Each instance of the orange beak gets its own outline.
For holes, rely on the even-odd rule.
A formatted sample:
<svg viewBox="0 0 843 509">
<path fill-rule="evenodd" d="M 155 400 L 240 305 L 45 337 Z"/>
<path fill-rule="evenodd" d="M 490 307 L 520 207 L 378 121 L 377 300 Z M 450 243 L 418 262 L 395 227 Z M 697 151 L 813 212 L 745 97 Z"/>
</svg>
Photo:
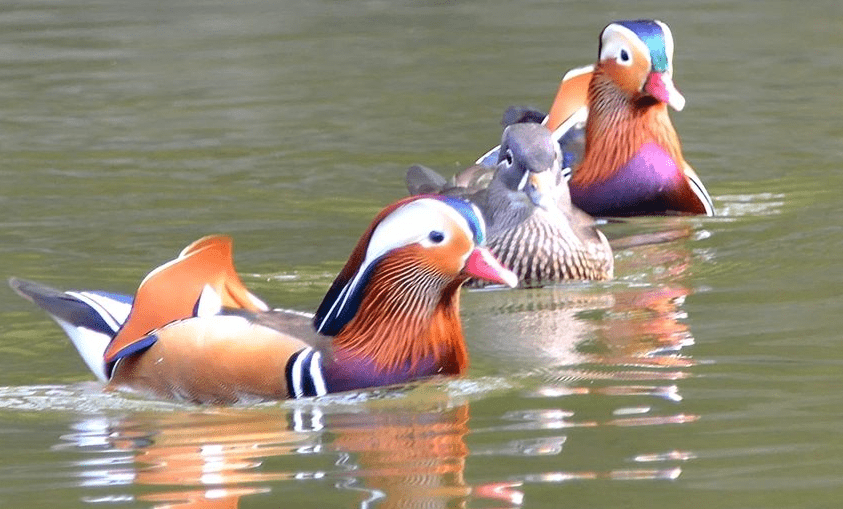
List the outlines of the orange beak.
<svg viewBox="0 0 843 509">
<path fill-rule="evenodd" d="M 476 278 L 485 280 L 495 283 L 503 284 L 513 288 L 518 285 L 518 278 L 514 273 L 502 266 L 486 248 L 481 247 L 477 247 L 470 254 L 463 270 L 464 273 Z"/>
</svg>

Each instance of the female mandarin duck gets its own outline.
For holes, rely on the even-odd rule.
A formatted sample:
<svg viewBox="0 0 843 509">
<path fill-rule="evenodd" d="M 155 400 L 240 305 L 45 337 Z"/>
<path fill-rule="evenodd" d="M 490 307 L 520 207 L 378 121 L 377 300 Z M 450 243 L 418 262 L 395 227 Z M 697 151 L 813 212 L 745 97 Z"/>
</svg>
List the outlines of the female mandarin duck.
<svg viewBox="0 0 843 509">
<path fill-rule="evenodd" d="M 433 192 L 465 196 L 480 208 L 488 226 L 488 245 L 491 252 L 509 269 L 518 275 L 521 286 L 538 286 L 572 279 L 607 280 L 613 276 L 613 255 L 607 239 L 595 226 L 592 218 L 572 205 L 566 180 L 560 165 L 561 157 L 559 146 L 545 127 L 538 124 L 513 124 L 504 130 L 497 163 L 494 168 L 475 166 L 463 171 L 451 184 L 432 170 L 419 166 L 408 169 L 407 184 L 411 194 Z"/>
<path fill-rule="evenodd" d="M 459 317 L 459 289 L 470 276 L 515 287 L 518 278 L 499 264 L 484 246 L 484 220 L 473 205 L 456 197 L 423 196 L 404 199 L 384 209 L 362 237 L 312 319 L 295 312 L 273 310 L 245 289 L 233 267 L 230 239 L 221 235 L 203 238 L 184 249 L 178 258 L 157 268 L 142 281 L 134 298 L 102 292 L 63 292 L 15 278 L 9 282 L 17 292 L 46 310 L 66 331 L 93 372 L 111 387 L 126 388 L 161 397 L 208 403 L 222 403 L 304 397 L 398 383 L 439 374 L 457 375 L 466 371 L 468 359 Z"/>
<path fill-rule="evenodd" d="M 596 65 L 570 71 L 564 76 L 544 124 L 553 131 L 563 150 L 566 165 L 575 168 L 569 184 L 572 202 L 590 214 L 600 216 L 626 216 L 656 214 L 714 214 L 713 203 L 702 182 L 682 155 L 681 143 L 668 115 L 667 105 L 678 111 L 683 109 L 685 100 L 673 83 L 673 39 L 669 27 L 659 20 L 613 21 L 600 34 L 599 59 Z M 480 160 L 493 155 L 494 149 Z"/>
</svg>

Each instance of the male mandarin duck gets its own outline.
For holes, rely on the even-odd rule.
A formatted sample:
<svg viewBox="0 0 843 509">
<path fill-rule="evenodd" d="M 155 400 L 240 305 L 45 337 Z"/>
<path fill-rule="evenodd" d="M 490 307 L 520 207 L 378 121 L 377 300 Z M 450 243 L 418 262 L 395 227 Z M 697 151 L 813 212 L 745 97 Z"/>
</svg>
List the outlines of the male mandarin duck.
<svg viewBox="0 0 843 509">
<path fill-rule="evenodd" d="M 465 196 L 481 210 L 486 221 L 489 250 L 507 267 L 517 274 L 522 286 L 538 286 L 572 279 L 607 280 L 613 276 L 613 254 L 606 237 L 595 226 L 593 218 L 572 205 L 566 179 L 560 166 L 561 156 L 559 146 L 545 127 L 538 124 L 523 123 L 510 125 L 503 132 L 498 160 L 493 168 L 477 165 L 462 172 L 450 183 L 432 170 L 416 165 L 407 170 L 407 185 L 411 195 L 432 192 Z"/>
<path fill-rule="evenodd" d="M 613 21 L 600 34 L 599 59 L 595 65 L 569 71 L 563 78 L 548 115 L 542 122 L 552 131 L 562 147 L 566 166 L 573 166 L 573 176 L 569 184 L 572 202 L 590 214 L 600 216 L 627 216 L 657 214 L 714 214 L 713 203 L 701 180 L 683 157 L 679 138 L 669 118 L 667 105 L 678 111 L 683 109 L 685 100 L 673 83 L 673 37 L 669 28 L 664 22 L 653 20 Z M 530 121 L 535 112 L 517 110 L 508 112 L 509 121 Z M 495 148 L 478 161 L 494 157 Z"/>
<path fill-rule="evenodd" d="M 142 281 L 134 298 L 97 291 L 59 291 L 34 283 L 12 278 L 9 283 L 19 294 L 46 310 L 63 327 L 94 374 L 111 388 L 126 388 L 160 397 L 204 403 L 223 403 L 304 397 L 406 382 L 438 374 L 453 375 L 465 373 L 468 361 L 459 315 L 459 289 L 469 277 L 515 286 L 518 278 L 499 264 L 484 246 L 484 220 L 475 206 L 457 197 L 423 196 L 403 199 L 382 210 L 361 238 L 342 271 L 338 275 L 312 319 L 302 313 L 271 309 L 244 287 L 233 266 L 231 240 L 224 236 L 209 236 L 190 244 L 176 259 L 156 268 Z"/>
</svg>

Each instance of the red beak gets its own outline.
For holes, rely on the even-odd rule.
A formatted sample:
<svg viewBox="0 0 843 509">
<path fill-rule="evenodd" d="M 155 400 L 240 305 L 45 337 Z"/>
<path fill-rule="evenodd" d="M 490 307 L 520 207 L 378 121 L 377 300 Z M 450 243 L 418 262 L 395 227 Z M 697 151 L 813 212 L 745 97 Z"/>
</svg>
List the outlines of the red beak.
<svg viewBox="0 0 843 509">
<path fill-rule="evenodd" d="M 491 282 L 503 284 L 513 288 L 518 285 L 518 278 L 514 273 L 502 266 L 486 248 L 478 247 L 473 250 L 469 256 L 465 266 L 463 272 L 473 277 L 486 280 Z"/>
<path fill-rule="evenodd" d="M 685 99 L 682 95 L 676 88 L 671 78 L 668 74 L 657 72 L 651 72 L 648 77 L 643 90 L 660 101 L 669 105 L 677 111 L 681 111 L 684 107 L 685 103 Z"/>
</svg>

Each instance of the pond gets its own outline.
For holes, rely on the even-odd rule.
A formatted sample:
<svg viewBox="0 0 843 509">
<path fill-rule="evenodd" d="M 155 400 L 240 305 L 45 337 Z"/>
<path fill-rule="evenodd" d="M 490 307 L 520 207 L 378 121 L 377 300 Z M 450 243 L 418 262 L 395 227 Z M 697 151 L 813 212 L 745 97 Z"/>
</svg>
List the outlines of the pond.
<svg viewBox="0 0 843 509">
<path fill-rule="evenodd" d="M 0 10 L 0 147 L 4 159 L 0 197 L 0 272 L 65 288 L 133 292 L 143 275 L 200 236 L 221 232 L 234 237 L 237 268 L 248 288 L 274 306 L 313 311 L 375 212 L 405 194 L 404 171 L 416 162 L 453 174 L 498 142 L 503 109 L 515 104 L 547 109 L 563 72 L 595 60 L 598 33 L 611 20 L 650 17 L 668 22 L 676 39 L 675 81 L 689 103 L 681 113 L 671 112 L 685 153 L 715 200 L 716 218 L 641 218 L 603 226 L 610 237 L 665 231 L 668 241 L 616 250 L 615 280 L 519 291 L 463 290 L 462 315 L 472 364 L 467 376 L 292 402 L 206 408 L 102 391 L 61 331 L 45 314 L 7 289 L 0 293 L 0 507 L 72 507 L 215 508 L 292 507 L 835 507 L 843 497 L 843 345 L 841 188 L 843 4 L 835 2 L 641 2 L 485 2 L 190 0 L 170 4 L 141 0 L 43 0 L 6 3 Z"/>
</svg>

